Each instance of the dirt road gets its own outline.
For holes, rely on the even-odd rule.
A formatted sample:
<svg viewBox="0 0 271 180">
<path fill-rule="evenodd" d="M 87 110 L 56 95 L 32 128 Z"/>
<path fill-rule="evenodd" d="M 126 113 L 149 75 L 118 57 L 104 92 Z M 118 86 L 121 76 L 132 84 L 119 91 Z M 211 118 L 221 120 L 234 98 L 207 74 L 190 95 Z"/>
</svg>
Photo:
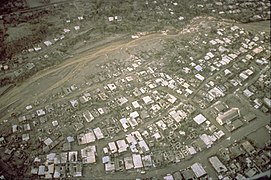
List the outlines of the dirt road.
<svg viewBox="0 0 271 180">
<path fill-rule="evenodd" d="M 15 106 L 13 112 L 25 106 L 30 102 L 33 101 L 33 96 L 34 94 L 36 99 L 50 93 L 50 91 L 62 85 L 68 80 L 75 76 L 85 64 L 91 61 L 95 61 L 99 57 L 112 52 L 121 48 L 131 48 L 137 46 L 146 41 L 153 40 L 161 38 L 174 38 L 180 34 L 171 35 L 155 34 L 148 34 L 150 35 L 143 36 L 138 39 L 133 40 L 129 39 L 124 39 L 120 41 L 111 43 L 94 49 L 89 51 L 84 52 L 66 60 L 60 64 L 41 71 L 36 74 L 32 77 L 20 85 L 7 92 L 4 96 L 0 97 L 0 106 L 3 107 L 17 100 L 21 100 L 21 104 Z M 47 88 L 39 88 L 35 89 L 35 85 L 36 86 L 43 83 L 44 79 L 54 76 L 56 74 L 60 74 L 65 71 L 65 76 L 61 76 L 55 77 L 58 79 L 53 82 L 48 83 L 48 86 L 44 85 Z M 2 118 L 5 118 L 5 116 L 2 115 Z"/>
</svg>

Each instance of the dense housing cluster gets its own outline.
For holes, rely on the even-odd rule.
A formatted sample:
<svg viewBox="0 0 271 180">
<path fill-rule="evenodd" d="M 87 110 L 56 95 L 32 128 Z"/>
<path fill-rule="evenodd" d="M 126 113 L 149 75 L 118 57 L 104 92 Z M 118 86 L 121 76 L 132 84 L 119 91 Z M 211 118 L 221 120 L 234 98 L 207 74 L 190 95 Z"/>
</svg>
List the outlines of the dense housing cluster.
<svg viewBox="0 0 271 180">
<path fill-rule="evenodd" d="M 235 20 L 245 22 L 270 19 L 270 2 L 265 0 L 258 1 L 214 0 L 181 2 L 165 0 L 125 2 L 83 1 L 58 2 L 51 0 L 52 4 L 38 4 L 33 11 L 19 11 L 15 8 L 0 17 L 1 36 L 8 42 L 5 53 L 9 52 L 12 57 L 7 57 L 0 65 L 1 84 L 0 99 L 1 130 L 0 137 L 0 179 L 13 179 L 19 177 L 37 179 L 87 178 L 92 179 L 162 179 L 169 180 L 186 179 L 235 179 L 258 178 L 270 174 L 270 111 L 271 107 L 270 84 L 270 34 L 263 31 L 254 32 L 248 30 Z M 16 30 L 14 22 L 28 22 L 29 16 L 35 20 L 30 22 L 34 31 L 42 34 L 38 39 L 24 43 L 25 39 L 20 39 L 19 46 L 13 46 L 14 39 L 6 39 L 5 34 Z M 55 24 L 43 18 L 43 12 L 58 19 Z M 23 83 L 9 91 L 14 86 L 4 86 L 15 82 Z M 37 25 L 40 17 L 42 26 Z M 52 65 L 57 66 L 40 71 Z M 7 4 L 17 4 L 19 0 Z M 44 29 L 50 27 L 50 33 Z M 23 82 L 24 78 L 29 78 L 27 82 Z M 18 27 L 27 30 L 23 25 Z M 91 53 L 86 51 L 93 48 Z"/>
<path fill-rule="evenodd" d="M 37 96 L 22 109 L 18 112 L 14 112 L 3 122 L 6 127 L 1 136 L 1 165 L 4 169 L 3 174 L 13 178 L 20 174 L 26 177 L 42 178 L 87 177 L 122 177 L 126 172 L 130 176 L 135 177 L 139 175 L 153 177 L 153 172 L 157 169 L 162 172 L 157 176 L 166 179 L 183 179 L 214 177 L 221 179 L 243 178 L 252 177 L 269 169 L 268 165 L 270 156 L 267 149 L 271 147 L 266 138 L 259 143 L 252 133 L 258 130 L 269 134 L 268 117 L 270 110 L 270 97 L 263 87 L 270 86 L 268 75 L 270 54 L 270 48 L 266 42 L 268 35 L 264 33 L 252 34 L 235 25 L 218 23 L 214 18 L 195 18 L 193 22 L 172 39 L 168 32 L 161 32 L 167 39 L 154 39 L 135 48 L 120 48 L 110 55 L 101 55 L 96 62 L 92 62 L 81 68 L 79 72 L 72 77 L 68 76 L 72 81 L 65 82 L 62 86 L 50 90 L 42 96 Z M 49 40 L 44 42 L 45 46 L 52 46 Z M 255 93 L 261 91 L 259 86 L 263 86 L 261 94 Z M 96 67 L 90 72 L 88 67 Z M 139 34 L 138 40 L 145 37 Z M 180 35 L 185 35 L 185 38 L 179 38 Z"/>
</svg>

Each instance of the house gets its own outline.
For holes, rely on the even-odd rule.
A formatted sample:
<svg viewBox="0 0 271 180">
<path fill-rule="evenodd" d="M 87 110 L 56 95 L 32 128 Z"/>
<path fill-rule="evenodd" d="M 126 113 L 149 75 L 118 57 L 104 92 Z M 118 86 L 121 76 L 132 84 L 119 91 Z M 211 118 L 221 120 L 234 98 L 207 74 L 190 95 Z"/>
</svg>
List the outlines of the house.
<svg viewBox="0 0 271 180">
<path fill-rule="evenodd" d="M 250 142 L 246 140 L 247 141 L 242 142 L 241 144 L 244 150 L 249 154 L 250 154 L 250 155 L 255 153 L 256 151 L 254 147 L 252 146 Z"/>
<path fill-rule="evenodd" d="M 118 148 L 118 152 L 121 153 L 127 151 L 128 146 L 129 147 L 126 143 L 124 139 L 120 140 L 117 140 L 116 143 Z"/>
<path fill-rule="evenodd" d="M 205 79 L 202 75 L 198 74 L 196 74 L 195 77 L 201 81 L 203 81 Z"/>
<path fill-rule="evenodd" d="M 174 104 L 176 102 L 177 98 L 170 94 L 167 94 L 165 98 L 168 100 L 166 101 L 168 101 L 172 104 Z"/>
<path fill-rule="evenodd" d="M 53 142 L 51 138 L 46 138 L 48 139 L 44 140 L 44 144 L 47 146 L 51 145 Z"/>
<path fill-rule="evenodd" d="M 102 163 L 105 164 L 109 162 L 110 162 L 110 156 L 104 156 L 102 159 Z"/>
<path fill-rule="evenodd" d="M 194 175 L 196 174 L 190 169 L 185 169 L 187 170 L 183 170 L 181 173 L 183 178 L 181 179 L 188 180 L 195 180 L 198 178 Z"/>
<path fill-rule="evenodd" d="M 139 154 L 132 154 L 133 161 L 134 167 L 134 169 L 142 168 L 143 167 L 142 158 L 141 160 L 141 155 Z"/>
<path fill-rule="evenodd" d="M 81 155 L 83 164 L 97 163 L 96 162 L 96 146 L 94 145 L 92 146 L 88 146 L 82 149 L 81 150 Z"/>
<path fill-rule="evenodd" d="M 70 151 L 68 154 L 68 158 L 69 162 L 77 162 L 78 160 L 78 152 L 76 151 Z"/>
<path fill-rule="evenodd" d="M 184 111 L 180 110 L 176 111 L 173 111 L 169 112 L 169 115 L 178 123 L 182 120 L 186 118 L 187 116 L 187 115 Z"/>
<path fill-rule="evenodd" d="M 134 168 L 133 161 L 132 157 L 130 156 L 126 156 L 125 158 L 124 156 L 124 160 L 125 168 L 126 170 L 130 170 L 130 169 Z"/>
<path fill-rule="evenodd" d="M 129 123 L 132 128 L 136 127 L 138 124 L 139 123 L 135 120 L 137 119 L 131 118 L 127 118 L 128 123 Z"/>
<path fill-rule="evenodd" d="M 5 141 L 4 137 L 0 137 L 0 147 L 3 146 L 7 145 L 6 144 L 6 139 Z"/>
<path fill-rule="evenodd" d="M 40 165 L 38 169 L 38 175 L 40 176 L 44 176 L 45 174 L 45 166 L 44 165 Z"/>
<path fill-rule="evenodd" d="M 208 135 L 204 134 L 203 134 L 198 137 L 204 142 L 208 149 L 209 148 L 212 146 L 213 142 L 212 138 Z"/>
<path fill-rule="evenodd" d="M 177 171 L 173 173 L 173 178 L 176 180 L 178 180 L 183 179 L 180 171 Z"/>
<path fill-rule="evenodd" d="M 135 109 L 139 108 L 139 109 L 143 106 L 139 106 L 141 105 L 136 101 L 135 101 L 131 103 L 133 104 L 132 105 Z"/>
<path fill-rule="evenodd" d="M 192 119 L 199 125 L 206 121 L 206 119 L 202 114 L 198 114 L 197 116 Z"/>
<path fill-rule="evenodd" d="M 146 156 L 142 156 L 142 161 L 145 168 L 153 167 L 152 166 L 152 160 L 151 155 L 144 155 Z"/>
<path fill-rule="evenodd" d="M 269 108 L 271 108 L 271 99 L 265 97 L 263 100 L 264 104 Z"/>
<path fill-rule="evenodd" d="M 128 102 L 128 99 L 124 97 L 121 97 L 117 99 L 119 105 L 121 106 Z"/>
<path fill-rule="evenodd" d="M 111 91 L 117 90 L 116 89 L 117 87 L 116 86 L 113 82 L 112 84 L 108 84 L 107 86 L 110 90 Z"/>
<path fill-rule="evenodd" d="M 39 117 L 45 115 L 46 114 L 44 110 L 42 109 L 37 110 L 36 112 Z"/>
<path fill-rule="evenodd" d="M 116 153 L 117 151 L 118 150 L 116 145 L 114 141 L 113 142 L 109 142 L 108 145 L 110 150 L 112 154 Z"/>
<path fill-rule="evenodd" d="M 87 122 L 91 122 L 93 119 L 94 121 L 94 117 L 88 110 L 84 112 L 83 115 L 83 116 Z"/>
<path fill-rule="evenodd" d="M 162 178 L 165 180 L 174 180 L 173 176 L 171 174 L 168 174 Z"/>
<path fill-rule="evenodd" d="M 245 89 L 243 92 L 244 95 L 249 98 L 250 97 L 254 94 L 254 93 L 249 90 L 250 89 Z"/>
<path fill-rule="evenodd" d="M 97 139 L 99 140 L 104 138 L 104 136 L 100 128 L 98 127 L 94 129 L 93 130 L 93 131 Z"/>
<path fill-rule="evenodd" d="M 144 140 L 142 140 L 138 142 L 139 147 L 141 148 L 143 152 L 148 152 L 150 150 L 147 144 Z"/>
<path fill-rule="evenodd" d="M 80 145 L 90 143 L 95 141 L 96 139 L 95 135 L 94 134 L 93 130 L 88 130 L 90 131 L 86 133 L 82 133 L 77 136 L 79 146 Z"/>
<path fill-rule="evenodd" d="M 105 164 L 105 170 L 106 172 L 110 172 L 115 171 L 115 163 L 111 161 Z"/>
<path fill-rule="evenodd" d="M 72 107 L 75 108 L 79 106 L 79 104 L 78 100 L 74 99 L 73 99 L 69 101 Z"/>
<path fill-rule="evenodd" d="M 124 131 L 127 131 L 127 128 L 131 127 L 130 126 L 130 125 L 126 118 L 121 118 L 120 121 L 121 124 L 124 129 Z"/>
<path fill-rule="evenodd" d="M 226 172 L 228 170 L 224 164 L 219 160 L 217 156 L 212 156 L 214 157 L 210 157 L 209 160 L 209 161 L 218 174 L 223 173 L 221 172 Z"/>
<path fill-rule="evenodd" d="M 220 125 L 224 125 L 226 123 L 230 123 L 234 120 L 240 117 L 240 112 L 239 108 L 231 108 L 231 109 L 223 113 L 218 115 L 216 119 L 216 120 Z"/>
<path fill-rule="evenodd" d="M 198 179 L 199 178 L 205 176 L 207 174 L 205 170 L 200 163 L 194 163 L 191 167 L 192 170 Z"/>
<path fill-rule="evenodd" d="M 150 96 L 146 96 L 141 99 L 143 100 L 145 104 L 150 104 L 154 102 L 151 98 Z"/>
</svg>

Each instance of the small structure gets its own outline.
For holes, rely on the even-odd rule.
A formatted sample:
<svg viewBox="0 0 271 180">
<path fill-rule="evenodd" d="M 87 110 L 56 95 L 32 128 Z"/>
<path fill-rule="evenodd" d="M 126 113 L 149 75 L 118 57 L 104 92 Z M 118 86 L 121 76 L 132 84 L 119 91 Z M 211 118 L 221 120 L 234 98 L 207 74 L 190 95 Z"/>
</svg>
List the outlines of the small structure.
<svg viewBox="0 0 271 180">
<path fill-rule="evenodd" d="M 87 133 L 83 134 L 83 133 L 78 135 L 77 137 L 78 141 L 78 143 L 79 145 L 84 144 L 90 143 L 95 141 L 96 139 L 96 138 L 93 131 L 91 130 Z"/>
<path fill-rule="evenodd" d="M 136 169 L 144 167 L 143 166 L 142 160 L 141 159 L 141 155 L 139 154 L 132 154 L 133 162 L 135 170 Z"/>
<path fill-rule="evenodd" d="M 194 163 L 191 167 L 192 170 L 196 176 L 198 178 L 202 177 L 207 174 L 206 172 L 200 163 Z"/>
<path fill-rule="evenodd" d="M 96 163 L 96 155 L 95 157 L 96 151 L 96 146 L 94 145 L 92 146 L 88 146 L 82 149 L 81 150 L 82 161 L 84 165 L 85 164 Z"/>
<path fill-rule="evenodd" d="M 98 127 L 94 129 L 93 130 L 93 131 L 97 139 L 99 140 L 104 138 L 104 136 L 100 128 Z"/>
<path fill-rule="evenodd" d="M 200 114 L 193 118 L 194 121 L 199 125 L 206 121 L 206 118 L 201 114 Z"/>
<path fill-rule="evenodd" d="M 127 151 L 128 146 L 129 147 L 126 143 L 124 139 L 120 140 L 117 140 L 116 143 L 118 147 L 118 152 L 121 153 Z"/>
<path fill-rule="evenodd" d="M 214 157 L 210 157 L 209 160 L 209 161 L 216 171 L 217 173 L 226 172 L 228 170 L 224 164 L 219 160 L 217 156 L 212 156 Z"/>
<path fill-rule="evenodd" d="M 91 122 L 93 119 L 94 121 L 94 117 L 88 110 L 84 112 L 83 115 L 83 116 L 87 122 Z"/>
</svg>

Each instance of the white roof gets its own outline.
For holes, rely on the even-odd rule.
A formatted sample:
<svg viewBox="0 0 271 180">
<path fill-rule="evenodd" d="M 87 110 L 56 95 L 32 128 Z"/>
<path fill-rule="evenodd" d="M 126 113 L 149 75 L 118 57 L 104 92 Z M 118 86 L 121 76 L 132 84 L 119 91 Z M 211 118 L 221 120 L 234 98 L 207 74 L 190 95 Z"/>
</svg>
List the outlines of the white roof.
<svg viewBox="0 0 271 180">
<path fill-rule="evenodd" d="M 48 147 L 53 141 L 50 139 L 52 138 L 46 138 L 48 139 L 44 140 L 44 142 Z"/>
<path fill-rule="evenodd" d="M 217 173 L 226 172 L 227 170 L 226 166 L 219 160 L 217 156 L 214 156 L 209 158 L 209 162 L 211 163 L 213 167 L 217 172 Z"/>
<path fill-rule="evenodd" d="M 142 160 L 141 159 L 141 155 L 139 154 L 132 154 L 133 161 L 134 167 L 135 169 L 140 168 L 144 167 L 143 166 Z"/>
<path fill-rule="evenodd" d="M 98 127 L 94 129 L 93 130 L 93 131 L 98 140 L 101 139 L 105 138 L 104 137 L 104 136 L 100 128 Z"/>
<path fill-rule="evenodd" d="M 128 99 L 124 97 L 120 97 L 118 100 L 120 104 L 121 105 L 122 105 L 128 102 Z"/>
<path fill-rule="evenodd" d="M 167 93 L 166 98 L 169 102 L 173 104 L 174 103 L 176 102 L 177 98 L 170 94 L 168 94 Z"/>
<path fill-rule="evenodd" d="M 42 109 L 40 109 L 36 111 L 37 115 L 40 116 L 45 115 L 45 111 Z"/>
<path fill-rule="evenodd" d="M 162 178 L 165 180 L 174 180 L 173 176 L 171 174 L 168 174 Z"/>
<path fill-rule="evenodd" d="M 79 30 L 80 28 L 80 26 L 74 26 L 75 31 L 76 30 Z"/>
<path fill-rule="evenodd" d="M 38 173 L 38 175 L 44 175 L 45 173 L 45 167 L 46 166 L 43 165 L 39 166 Z"/>
<path fill-rule="evenodd" d="M 121 120 L 120 118 L 120 122 L 124 129 L 127 129 L 129 127 L 128 122 L 126 118 L 122 118 Z"/>
<path fill-rule="evenodd" d="M 127 120 L 131 126 L 132 127 L 134 127 L 138 125 L 138 124 L 136 120 L 137 119 L 132 118 L 128 118 Z"/>
<path fill-rule="evenodd" d="M 81 152 L 82 160 L 83 164 L 95 163 L 96 161 L 95 152 L 96 154 L 96 146 L 94 145 L 92 146 L 88 146 L 82 149 L 81 148 Z"/>
<path fill-rule="evenodd" d="M 139 141 L 138 143 L 140 147 L 141 148 L 145 150 L 147 152 L 150 150 L 148 146 L 144 140 Z"/>
<path fill-rule="evenodd" d="M 104 164 L 109 162 L 110 161 L 110 157 L 108 156 L 104 156 L 102 159 L 102 163 Z"/>
<path fill-rule="evenodd" d="M 107 85 L 110 90 L 112 91 L 116 89 L 117 88 L 115 84 L 111 83 L 113 84 L 109 84 Z"/>
<path fill-rule="evenodd" d="M 196 122 L 196 123 L 200 125 L 201 124 L 206 121 L 206 118 L 201 114 L 198 115 L 192 119 Z"/>
<path fill-rule="evenodd" d="M 156 140 L 160 138 L 161 138 L 161 136 L 159 132 L 155 132 L 157 133 L 153 134 L 153 136 Z"/>
<path fill-rule="evenodd" d="M 152 165 L 152 159 L 150 154 L 148 155 L 142 156 L 142 159 L 141 157 L 144 167 L 151 167 Z"/>
<path fill-rule="evenodd" d="M 197 153 L 197 152 L 193 146 L 186 146 L 187 151 L 192 155 Z"/>
<path fill-rule="evenodd" d="M 188 88 L 184 90 L 189 94 L 192 94 L 194 92 Z"/>
<path fill-rule="evenodd" d="M 198 71 L 202 71 L 202 67 L 200 65 L 196 65 L 194 68 Z"/>
<path fill-rule="evenodd" d="M 115 164 L 111 162 L 107 163 L 105 165 L 105 170 L 108 171 L 114 171 L 115 169 Z"/>
<path fill-rule="evenodd" d="M 195 77 L 200 80 L 203 81 L 205 79 L 202 75 L 198 74 L 196 74 Z"/>
<path fill-rule="evenodd" d="M 114 141 L 113 142 L 109 142 L 108 144 L 109 148 L 113 154 L 114 153 L 117 152 L 117 147 Z"/>
<path fill-rule="evenodd" d="M 128 143 L 133 144 L 137 144 L 137 142 L 133 134 L 128 134 L 127 136 L 126 134 L 126 139 Z"/>
<path fill-rule="evenodd" d="M 254 93 L 249 90 L 250 89 L 245 89 L 243 92 L 245 96 L 249 97 L 253 95 Z"/>
<path fill-rule="evenodd" d="M 96 138 L 92 130 L 88 131 L 90 132 L 83 134 L 79 134 L 77 137 L 79 145 L 80 144 L 85 144 L 93 142 L 97 139 Z"/>
<path fill-rule="evenodd" d="M 29 134 L 22 134 L 22 140 L 24 141 L 28 141 L 30 139 Z"/>
<path fill-rule="evenodd" d="M 137 111 L 133 111 L 135 112 L 130 113 L 130 117 L 135 119 L 135 118 L 139 117 L 139 113 Z"/>
<path fill-rule="evenodd" d="M 158 121 L 154 124 L 158 124 L 156 125 L 163 130 L 166 130 L 167 129 L 167 125 L 161 120 Z"/>
<path fill-rule="evenodd" d="M 151 98 L 150 96 L 146 96 L 142 98 L 145 104 L 150 104 L 154 102 Z"/>
<path fill-rule="evenodd" d="M 133 107 L 136 108 L 140 108 L 141 107 L 137 101 L 133 101 L 135 102 L 132 102 Z"/>
<path fill-rule="evenodd" d="M 27 105 L 29 106 L 26 106 L 27 111 L 28 110 L 32 109 L 32 105 Z"/>
<path fill-rule="evenodd" d="M 221 130 L 217 131 L 219 132 L 214 132 L 214 135 L 219 139 L 225 135 L 225 133 Z"/>
<path fill-rule="evenodd" d="M 200 163 L 194 163 L 191 167 L 192 170 L 195 174 L 197 178 L 198 178 L 206 174 L 206 172 Z"/>
<path fill-rule="evenodd" d="M 120 140 L 117 140 L 116 142 L 118 147 L 118 151 L 119 153 L 127 151 L 128 146 L 125 141 L 124 139 Z"/>
<path fill-rule="evenodd" d="M 76 151 L 70 151 L 68 155 L 69 161 L 72 162 L 77 162 L 78 158 L 78 152 Z"/>
<path fill-rule="evenodd" d="M 213 142 L 208 135 L 204 134 L 203 134 L 199 136 L 202 141 L 206 144 L 207 148 L 212 147 L 210 146 L 214 143 Z"/>
<path fill-rule="evenodd" d="M 52 45 L 52 42 L 50 41 L 44 41 L 44 43 L 47 47 L 48 46 Z"/>
</svg>

